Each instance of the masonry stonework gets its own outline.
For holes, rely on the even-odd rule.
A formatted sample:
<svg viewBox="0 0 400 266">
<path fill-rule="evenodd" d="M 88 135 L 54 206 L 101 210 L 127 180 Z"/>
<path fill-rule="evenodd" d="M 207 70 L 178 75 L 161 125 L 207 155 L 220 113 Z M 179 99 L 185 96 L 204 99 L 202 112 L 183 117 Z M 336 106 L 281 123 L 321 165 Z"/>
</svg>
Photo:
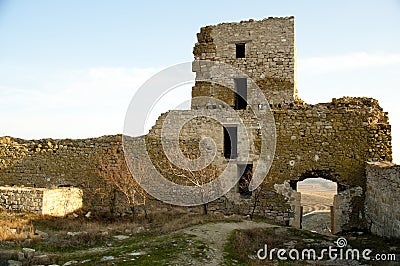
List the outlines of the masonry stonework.
<svg viewBox="0 0 400 266">
<path fill-rule="evenodd" d="M 106 136 L 102 138 L 78 140 L 55 140 L 51 139 L 33 140 L 24 140 L 7 137 L 0 138 L 1 151 L 0 168 L 0 185 L 21 186 L 44 188 L 61 187 L 71 186 L 83 189 L 83 201 L 85 206 L 96 209 L 101 207 L 104 202 L 102 195 L 107 187 L 105 182 L 98 174 L 99 157 L 105 164 L 110 165 L 110 171 L 118 166 L 114 166 L 114 158 L 111 157 L 111 152 L 114 148 L 122 151 L 121 136 Z"/>
<path fill-rule="evenodd" d="M 253 79 L 265 94 L 270 104 L 289 104 L 298 100 L 296 84 L 296 60 L 294 21 L 294 17 L 289 17 L 285 18 L 271 18 L 258 21 L 251 20 L 238 23 L 224 23 L 212 26 L 203 27 L 197 35 L 198 42 L 195 45 L 193 52 L 196 60 L 208 60 L 222 62 L 230 65 L 240 70 Z M 209 86 L 202 87 L 193 89 L 192 96 L 213 96 L 217 98 L 222 98 L 225 102 L 233 104 L 226 99 L 227 94 L 232 96 L 231 92 L 222 88 L 211 92 Z M 242 44 L 245 48 L 245 58 L 236 58 L 236 44 Z"/>
<path fill-rule="evenodd" d="M 171 166 L 162 148 L 161 133 L 163 127 L 174 129 L 174 124 L 164 123 L 167 116 L 180 120 L 190 116 L 197 110 L 202 110 L 209 115 L 220 118 L 223 123 L 204 117 L 193 118 L 182 129 L 179 136 L 180 147 L 188 157 L 199 156 L 199 142 L 206 137 L 212 138 L 216 145 L 216 156 L 213 163 L 220 172 L 231 159 L 224 158 L 224 125 L 231 123 L 234 114 L 241 118 L 247 129 L 238 133 L 238 156 L 234 161 L 238 168 L 241 163 L 252 164 L 255 168 L 259 162 L 261 141 L 260 127 L 250 108 L 266 108 L 270 110 L 275 121 L 276 135 L 276 148 L 271 168 L 262 185 L 248 197 L 240 194 L 237 186 L 220 198 L 208 204 L 209 211 L 260 216 L 297 227 L 301 227 L 300 206 L 301 195 L 297 191 L 297 182 L 309 178 L 322 177 L 338 183 L 338 194 L 335 199 L 334 214 L 335 232 L 366 227 L 366 212 L 364 206 L 369 187 L 365 169 L 367 161 L 392 161 L 391 130 L 387 113 L 382 110 L 377 100 L 371 98 L 345 97 L 314 105 L 306 104 L 298 98 L 296 84 L 296 59 L 294 25 L 294 17 L 281 18 L 270 18 L 259 21 L 250 20 L 237 23 L 225 23 L 201 28 L 194 50 L 193 70 L 197 77 L 195 85 L 192 89 L 192 110 L 169 111 L 160 117 L 147 135 L 132 140 L 132 147 L 146 143 L 149 154 L 156 167 L 169 179 L 178 183 L 182 181 Z M 110 204 L 111 189 L 99 172 L 99 164 L 108 166 L 101 168 L 105 175 L 117 169 L 129 176 L 126 165 L 118 165 L 123 161 L 122 136 L 118 135 L 82 140 L 34 140 L 30 141 L 6 137 L 0 138 L 0 184 L 8 185 L 46 187 L 69 185 L 83 189 L 83 208 L 101 210 Z M 199 59 L 227 64 L 243 72 L 240 76 L 230 75 L 225 82 L 234 87 L 234 78 L 245 78 L 248 86 L 247 96 L 248 106 L 239 110 L 229 111 L 226 105 L 236 109 L 237 99 L 235 93 L 222 84 L 216 84 L 199 79 L 203 74 L 204 67 Z M 150 198 L 148 208 L 154 211 L 177 208 Z M 258 96 L 253 94 L 252 80 L 261 90 L 269 102 L 266 107 L 257 102 Z M 242 158 L 244 134 L 249 142 L 249 157 Z M 195 97 L 198 96 L 215 97 L 225 104 L 214 104 Z M 124 212 L 127 208 L 121 197 L 119 211 Z M 237 55 L 237 49 L 244 49 L 244 54 Z M 231 169 L 231 175 L 237 175 L 237 169 Z"/>
<path fill-rule="evenodd" d="M 16 188 L 12 187 L 5 187 L 1 186 L 0 189 L 0 201 L 1 207 L 7 210 L 18 211 L 23 211 L 35 213 L 40 213 L 42 208 L 43 196 L 43 190 L 39 189 L 33 189 L 20 187 Z"/>
<path fill-rule="evenodd" d="M 367 227 L 371 232 L 380 236 L 392 237 L 400 238 L 400 201 L 399 197 L 400 185 L 400 166 L 387 163 L 372 163 L 367 166 L 367 188 L 365 202 L 365 207 Z"/>
<path fill-rule="evenodd" d="M 7 210 L 29 212 L 45 215 L 56 216 L 64 216 L 70 213 L 72 213 L 82 208 L 82 190 L 77 188 L 67 187 L 69 188 L 56 188 L 50 189 L 26 187 L 6 187 L 2 186 L 0 189 L 0 206 Z"/>
</svg>

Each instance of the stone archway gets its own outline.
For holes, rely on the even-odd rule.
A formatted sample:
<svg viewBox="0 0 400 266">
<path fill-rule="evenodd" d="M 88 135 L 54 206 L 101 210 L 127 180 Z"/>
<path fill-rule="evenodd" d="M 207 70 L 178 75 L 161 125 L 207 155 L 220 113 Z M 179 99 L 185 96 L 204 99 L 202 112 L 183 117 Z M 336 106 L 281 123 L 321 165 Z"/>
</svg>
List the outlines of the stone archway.
<svg viewBox="0 0 400 266">
<path fill-rule="evenodd" d="M 354 196 L 359 196 L 363 193 L 361 187 L 351 187 L 340 180 L 338 175 L 331 171 L 321 170 L 313 170 L 309 171 L 306 171 L 295 180 L 289 180 L 284 182 L 291 188 L 286 187 L 284 190 L 280 189 L 276 192 L 285 191 L 285 193 L 279 193 L 286 196 L 294 214 L 294 216 L 291 221 L 290 225 L 297 228 L 301 228 L 302 219 L 301 194 L 297 190 L 297 184 L 305 179 L 314 178 L 321 178 L 337 183 L 337 195 L 334 196 L 333 205 L 331 209 L 331 233 L 335 234 L 341 231 L 343 226 L 349 222 L 352 209 L 351 201 Z M 279 184 L 276 188 L 280 187 Z"/>
<path fill-rule="evenodd" d="M 301 228 L 311 231 L 313 231 L 324 234 L 329 234 L 334 230 L 333 226 L 334 216 L 334 210 L 333 206 L 334 202 L 334 198 L 337 194 L 337 183 L 320 177 L 316 178 L 308 178 L 301 181 L 297 182 L 297 190 L 300 194 L 301 214 Z"/>
</svg>

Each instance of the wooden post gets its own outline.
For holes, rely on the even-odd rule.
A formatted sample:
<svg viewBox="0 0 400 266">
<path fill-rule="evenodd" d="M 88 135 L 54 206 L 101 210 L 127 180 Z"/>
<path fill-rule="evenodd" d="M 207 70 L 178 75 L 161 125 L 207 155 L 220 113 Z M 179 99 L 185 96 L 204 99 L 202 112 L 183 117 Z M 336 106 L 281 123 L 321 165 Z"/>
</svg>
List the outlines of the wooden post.
<svg viewBox="0 0 400 266">
<path fill-rule="evenodd" d="M 330 229 L 332 234 L 336 233 L 335 232 L 335 221 L 334 206 L 330 206 Z"/>
<path fill-rule="evenodd" d="M 304 228 L 302 227 L 303 213 L 303 206 L 300 206 L 300 229 Z"/>
</svg>

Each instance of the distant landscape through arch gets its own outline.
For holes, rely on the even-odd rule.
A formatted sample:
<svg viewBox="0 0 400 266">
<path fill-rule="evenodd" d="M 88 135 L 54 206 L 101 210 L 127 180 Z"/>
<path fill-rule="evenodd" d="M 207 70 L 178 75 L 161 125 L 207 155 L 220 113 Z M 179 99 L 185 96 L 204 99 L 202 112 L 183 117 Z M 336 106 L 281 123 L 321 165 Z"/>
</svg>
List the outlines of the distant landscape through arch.
<svg viewBox="0 0 400 266">
<path fill-rule="evenodd" d="M 308 230 L 326 234 L 330 234 L 332 226 L 331 224 L 332 220 L 332 216 L 331 212 L 334 202 L 334 196 L 337 195 L 337 183 L 320 177 L 315 178 L 308 178 L 298 182 L 297 185 L 297 191 L 301 193 L 301 207 L 302 211 L 301 224 L 301 228 Z"/>
</svg>

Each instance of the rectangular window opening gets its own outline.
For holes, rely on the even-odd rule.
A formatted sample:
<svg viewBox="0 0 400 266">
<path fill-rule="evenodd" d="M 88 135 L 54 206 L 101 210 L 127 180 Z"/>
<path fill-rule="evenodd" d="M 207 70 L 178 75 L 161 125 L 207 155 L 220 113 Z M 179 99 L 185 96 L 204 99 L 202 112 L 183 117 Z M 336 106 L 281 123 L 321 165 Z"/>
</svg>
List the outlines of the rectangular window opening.
<svg viewBox="0 0 400 266">
<path fill-rule="evenodd" d="M 236 58 L 245 58 L 245 43 L 236 43 Z"/>
<path fill-rule="evenodd" d="M 237 110 L 245 110 L 247 106 L 247 78 L 236 78 L 234 79 L 235 91 L 235 104 L 234 109 Z"/>
<path fill-rule="evenodd" d="M 224 127 L 224 157 L 228 159 L 233 159 L 237 158 L 237 127 L 235 126 L 232 126 L 228 127 Z"/>
<path fill-rule="evenodd" d="M 238 182 L 238 192 L 241 196 L 242 197 L 246 198 L 250 198 L 252 194 L 252 193 L 249 189 L 249 185 L 251 181 L 253 172 L 253 165 L 251 164 L 241 164 L 243 165 L 238 165 L 238 172 L 241 176 Z"/>
</svg>

